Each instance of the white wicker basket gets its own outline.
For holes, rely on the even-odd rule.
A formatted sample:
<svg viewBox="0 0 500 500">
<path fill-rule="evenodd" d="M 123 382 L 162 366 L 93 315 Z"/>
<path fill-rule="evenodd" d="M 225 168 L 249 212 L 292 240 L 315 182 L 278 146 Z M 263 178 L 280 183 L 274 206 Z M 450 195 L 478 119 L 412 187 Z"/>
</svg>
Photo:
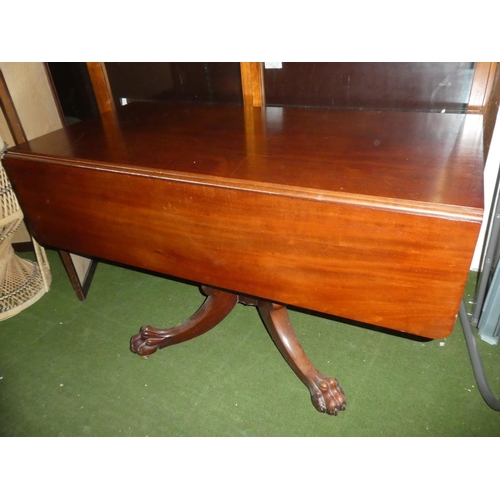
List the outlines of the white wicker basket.
<svg viewBox="0 0 500 500">
<path fill-rule="evenodd" d="M 23 215 L 5 171 L 0 161 L 0 320 L 4 320 L 17 314 L 35 302 L 43 295 L 49 291 L 51 280 L 50 270 L 45 251 L 33 240 L 37 263 L 22 258 L 15 254 L 11 242 L 13 236 L 23 220 Z M 0 160 L 3 155 L 0 151 Z"/>
</svg>

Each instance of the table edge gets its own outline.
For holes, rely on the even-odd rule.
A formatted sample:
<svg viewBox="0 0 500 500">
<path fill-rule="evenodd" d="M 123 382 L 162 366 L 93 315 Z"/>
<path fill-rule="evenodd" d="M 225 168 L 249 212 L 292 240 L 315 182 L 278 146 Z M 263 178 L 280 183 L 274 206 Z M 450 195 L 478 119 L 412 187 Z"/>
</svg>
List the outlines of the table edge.
<svg viewBox="0 0 500 500">
<path fill-rule="evenodd" d="M 78 168 L 145 177 L 223 188 L 255 192 L 270 195 L 297 197 L 316 201 L 360 206 L 377 209 L 470 222 L 481 223 L 483 218 L 483 208 L 461 206 L 401 199 L 332 191 L 296 186 L 287 186 L 273 183 L 253 181 L 193 173 L 180 172 L 150 167 L 140 167 L 128 165 L 122 165 L 78 159 L 59 158 L 41 154 L 34 155 L 21 152 L 8 150 L 3 158 L 5 163 L 11 158 L 16 160 L 63 165 L 69 167 Z"/>
</svg>

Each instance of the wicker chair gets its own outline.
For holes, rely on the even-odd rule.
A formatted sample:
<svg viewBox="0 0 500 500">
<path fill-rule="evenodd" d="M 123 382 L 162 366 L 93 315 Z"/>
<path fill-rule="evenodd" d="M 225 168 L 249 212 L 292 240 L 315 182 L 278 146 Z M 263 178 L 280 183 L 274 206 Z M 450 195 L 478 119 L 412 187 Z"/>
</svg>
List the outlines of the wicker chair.
<svg viewBox="0 0 500 500">
<path fill-rule="evenodd" d="M 3 149 L 0 153 L 0 320 L 4 320 L 17 314 L 38 300 L 50 289 L 51 277 L 50 270 L 45 251 L 33 238 L 33 244 L 37 261 L 36 263 L 20 257 L 14 252 L 11 242 L 14 234 L 21 224 L 23 219 L 23 214 L 1 162 L 3 155 Z"/>
</svg>

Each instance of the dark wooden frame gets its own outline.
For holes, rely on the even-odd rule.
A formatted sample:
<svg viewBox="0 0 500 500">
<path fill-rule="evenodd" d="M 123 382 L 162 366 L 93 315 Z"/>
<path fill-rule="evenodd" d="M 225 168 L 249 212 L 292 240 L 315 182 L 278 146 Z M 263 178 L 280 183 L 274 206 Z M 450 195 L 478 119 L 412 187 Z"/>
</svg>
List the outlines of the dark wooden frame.
<svg viewBox="0 0 500 500">
<path fill-rule="evenodd" d="M 495 62 L 477 62 L 468 106 L 468 112 L 484 114 L 489 109 L 491 96 L 495 94 L 498 83 L 496 76 L 499 65 Z M 264 73 L 263 62 L 241 62 L 242 89 L 244 101 L 244 105 L 249 105 L 258 107 L 265 106 Z M 114 102 L 104 63 L 100 62 L 87 62 L 87 65 L 98 104 L 100 113 L 114 109 Z"/>
</svg>

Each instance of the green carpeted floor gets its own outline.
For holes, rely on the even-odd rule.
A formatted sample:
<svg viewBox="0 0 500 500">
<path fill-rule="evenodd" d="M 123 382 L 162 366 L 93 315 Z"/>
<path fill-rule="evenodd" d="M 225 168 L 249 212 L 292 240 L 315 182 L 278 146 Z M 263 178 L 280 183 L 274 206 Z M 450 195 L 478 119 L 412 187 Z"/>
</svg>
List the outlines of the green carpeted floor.
<svg viewBox="0 0 500 500">
<path fill-rule="evenodd" d="M 240 305 L 214 330 L 192 341 L 162 350 L 145 360 L 129 351 L 129 339 L 144 323 L 162 327 L 177 324 L 193 313 L 204 300 L 197 287 L 104 263 L 98 265 L 87 301 L 77 300 L 57 254 L 48 251 L 53 281 L 51 291 L 35 304 L 18 315 L 0 323 L 0 436 L 500 436 L 500 415 L 485 404 L 477 388 L 459 321 L 452 335 L 445 340 L 425 342 L 387 334 L 299 311 L 291 311 L 290 315 L 306 351 L 319 370 L 340 380 L 348 401 L 347 410 L 336 417 L 319 414 L 311 405 L 308 392 L 283 359 L 267 333 L 254 307 Z M 495 394 L 500 394 L 500 347 L 478 341 L 490 385 Z M 470 295 L 474 289 L 474 278 L 472 274 L 468 288 Z"/>
</svg>

